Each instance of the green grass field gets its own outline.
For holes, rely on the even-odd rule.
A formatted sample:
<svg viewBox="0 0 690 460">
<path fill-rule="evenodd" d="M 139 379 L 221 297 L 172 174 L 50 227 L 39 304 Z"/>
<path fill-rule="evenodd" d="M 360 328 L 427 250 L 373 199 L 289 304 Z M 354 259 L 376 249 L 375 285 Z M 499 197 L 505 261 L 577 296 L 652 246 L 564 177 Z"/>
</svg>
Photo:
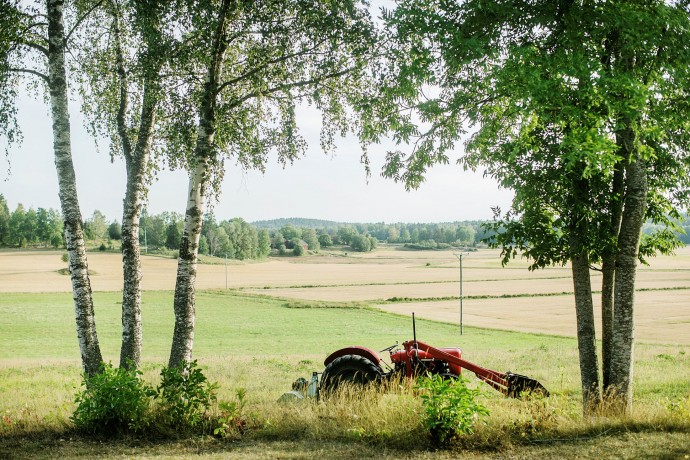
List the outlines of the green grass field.
<svg viewBox="0 0 690 460">
<path fill-rule="evenodd" d="M 354 303 L 290 302 L 232 292 L 206 291 L 197 294 L 197 330 L 194 353 L 201 359 L 236 355 L 263 356 L 324 355 L 338 347 L 354 343 L 363 343 L 375 349 L 412 337 L 411 318 L 388 314 Z M 13 346 L 0 349 L 0 359 L 74 359 L 77 363 L 78 353 L 74 325 L 72 297 L 68 294 L 4 294 L 0 303 L 0 324 L 6 332 L 4 339 Z M 490 331 L 465 327 L 464 334 L 461 338 L 458 326 L 418 319 L 419 334 L 426 340 L 450 345 L 462 340 L 462 345 L 480 351 L 494 348 L 504 350 L 514 347 L 519 352 L 546 344 L 564 349 L 575 342 L 569 339 L 539 335 Z M 172 292 L 145 292 L 142 309 L 145 334 L 144 355 L 150 360 L 163 360 L 167 358 L 173 324 Z M 117 293 L 95 293 L 94 298 L 99 339 L 106 360 L 116 360 L 119 356 L 121 296 Z"/>
<path fill-rule="evenodd" d="M 74 396 L 81 382 L 71 295 L 67 294 L 4 294 L 0 300 L 0 414 L 0 458 L 109 456 L 115 458 L 148 457 L 181 458 L 198 455 L 207 458 L 372 458 L 453 458 L 458 452 L 430 452 L 419 422 L 419 402 L 412 394 L 375 394 L 338 404 L 277 405 L 276 401 L 295 379 L 323 369 L 323 358 L 339 347 L 356 344 L 378 349 L 412 338 L 411 318 L 381 312 L 356 303 L 288 302 L 231 291 L 198 292 L 195 355 L 211 379 L 218 382 L 220 399 L 232 399 L 237 388 L 246 388 L 253 427 L 242 439 L 222 440 L 195 437 L 175 440 L 128 439 L 104 443 L 77 436 L 69 425 Z M 458 326 L 419 319 L 417 329 L 419 339 L 438 346 L 460 346 L 466 359 L 500 371 L 510 370 L 538 378 L 554 395 L 549 399 L 535 402 L 507 400 L 466 373 L 472 385 L 485 388 L 483 400 L 493 415 L 462 443 L 469 457 L 624 458 L 652 457 L 683 458 L 690 453 L 690 351 L 689 347 L 637 343 L 635 414 L 626 419 L 582 419 L 581 412 L 576 339 L 553 336 L 467 328 L 460 337 Z M 145 292 L 143 305 L 145 378 L 155 384 L 169 350 L 173 321 L 171 292 Z M 120 326 L 120 298 L 118 293 L 95 293 L 98 332 L 105 360 L 117 363 L 119 356 Z"/>
</svg>

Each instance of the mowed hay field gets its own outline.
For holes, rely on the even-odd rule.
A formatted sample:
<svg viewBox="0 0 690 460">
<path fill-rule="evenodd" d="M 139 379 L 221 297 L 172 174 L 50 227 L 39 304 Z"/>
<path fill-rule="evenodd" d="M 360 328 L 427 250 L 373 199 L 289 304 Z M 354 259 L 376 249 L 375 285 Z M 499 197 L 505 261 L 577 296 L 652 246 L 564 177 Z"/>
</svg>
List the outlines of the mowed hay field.
<svg viewBox="0 0 690 460">
<path fill-rule="evenodd" d="M 367 254 L 330 251 L 299 258 L 273 258 L 263 262 L 236 262 L 198 265 L 197 289 L 235 289 L 245 293 L 293 301 L 356 302 L 373 305 L 383 310 L 407 315 L 414 311 L 420 317 L 452 323 L 459 323 L 459 262 L 453 251 L 411 251 L 396 247 L 384 247 Z M 503 268 L 497 250 L 481 250 L 466 254 L 463 259 L 463 324 L 469 326 L 573 336 L 576 332 L 572 284 L 569 266 L 528 271 L 525 260 L 516 259 Z M 649 266 L 639 266 L 636 303 L 636 337 L 639 341 L 690 345 L 690 248 L 684 247 L 674 256 L 661 256 L 649 260 Z M 61 253 L 54 251 L 0 251 L 0 292 L 71 292 L 70 278 L 57 272 L 67 265 L 60 260 Z M 120 254 L 93 252 L 88 255 L 94 291 L 120 291 L 123 284 Z M 143 256 L 143 289 L 161 291 L 174 289 L 176 260 L 150 256 Z M 594 271 L 592 277 L 593 289 L 599 290 L 601 276 Z M 600 297 L 595 294 L 595 305 Z"/>
</svg>

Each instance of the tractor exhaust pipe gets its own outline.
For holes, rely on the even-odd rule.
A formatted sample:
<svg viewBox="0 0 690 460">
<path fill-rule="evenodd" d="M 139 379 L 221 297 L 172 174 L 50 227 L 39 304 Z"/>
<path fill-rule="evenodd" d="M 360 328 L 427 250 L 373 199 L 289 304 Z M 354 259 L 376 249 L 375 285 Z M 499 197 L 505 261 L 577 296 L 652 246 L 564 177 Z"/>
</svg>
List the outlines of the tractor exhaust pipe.
<svg viewBox="0 0 690 460">
<path fill-rule="evenodd" d="M 416 333 L 416 324 L 415 313 L 413 312 L 412 311 L 413 330 L 413 342 L 415 350 L 418 350 L 418 345 Z"/>
</svg>

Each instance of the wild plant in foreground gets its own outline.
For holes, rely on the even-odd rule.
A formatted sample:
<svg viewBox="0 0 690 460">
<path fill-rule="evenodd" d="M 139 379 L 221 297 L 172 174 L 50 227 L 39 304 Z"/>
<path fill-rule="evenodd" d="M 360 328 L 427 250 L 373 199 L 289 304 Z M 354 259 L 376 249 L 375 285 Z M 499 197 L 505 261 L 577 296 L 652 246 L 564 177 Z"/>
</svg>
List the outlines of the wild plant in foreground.
<svg viewBox="0 0 690 460">
<path fill-rule="evenodd" d="M 161 383 L 158 388 L 157 396 L 160 398 L 159 413 L 164 425 L 180 429 L 198 427 L 207 417 L 207 413 L 216 399 L 217 384 L 209 382 L 207 378 L 199 368 L 196 360 L 175 368 L 163 368 L 161 372 Z"/>
<path fill-rule="evenodd" d="M 451 379 L 437 374 L 422 377 L 418 379 L 416 387 L 419 393 L 424 411 L 423 424 L 428 430 L 434 444 L 438 446 L 447 446 L 461 434 L 472 434 L 474 425 L 479 417 L 489 415 L 489 410 L 477 401 L 481 390 L 468 388 L 464 379 Z"/>
<path fill-rule="evenodd" d="M 139 432 L 146 428 L 150 423 L 151 398 L 156 395 L 156 391 L 141 380 L 141 372 L 135 369 L 115 368 L 111 363 L 101 365 L 101 372 L 90 377 L 85 376 L 82 385 L 85 389 L 76 395 L 75 400 L 77 407 L 72 415 L 71 420 L 77 429 L 88 433 L 111 434 L 120 434 L 130 432 Z"/>
</svg>

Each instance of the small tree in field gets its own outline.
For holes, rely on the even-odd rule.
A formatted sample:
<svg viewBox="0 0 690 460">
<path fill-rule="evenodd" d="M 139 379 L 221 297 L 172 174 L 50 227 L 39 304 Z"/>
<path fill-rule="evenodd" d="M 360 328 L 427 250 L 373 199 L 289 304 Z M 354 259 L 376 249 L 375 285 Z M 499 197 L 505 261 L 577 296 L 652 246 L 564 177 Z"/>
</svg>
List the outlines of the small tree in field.
<svg viewBox="0 0 690 460">
<path fill-rule="evenodd" d="M 350 246 L 354 251 L 363 252 L 369 252 L 371 249 L 371 242 L 370 238 L 366 235 L 361 235 L 357 234 L 352 236 L 350 240 Z"/>
<path fill-rule="evenodd" d="M 121 225 L 116 221 L 114 221 L 109 225 L 108 230 L 108 234 L 111 240 L 119 240 L 122 238 Z"/>
<path fill-rule="evenodd" d="M 318 240 L 321 247 L 328 247 L 333 246 L 333 242 L 329 234 L 324 234 L 318 235 Z"/>
</svg>

